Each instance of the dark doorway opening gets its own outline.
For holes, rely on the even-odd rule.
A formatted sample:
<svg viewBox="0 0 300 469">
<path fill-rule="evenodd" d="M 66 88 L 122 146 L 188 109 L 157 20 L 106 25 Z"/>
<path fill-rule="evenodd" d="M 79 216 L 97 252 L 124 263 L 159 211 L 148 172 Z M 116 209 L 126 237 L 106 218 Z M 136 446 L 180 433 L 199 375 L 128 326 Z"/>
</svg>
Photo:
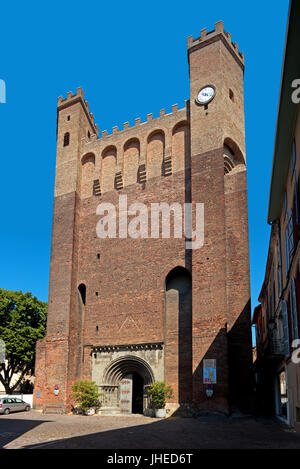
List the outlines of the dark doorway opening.
<svg viewBox="0 0 300 469">
<path fill-rule="evenodd" d="M 143 393 L 144 383 L 143 378 L 138 374 L 133 372 L 132 377 L 132 413 L 138 413 L 143 414 Z"/>
</svg>

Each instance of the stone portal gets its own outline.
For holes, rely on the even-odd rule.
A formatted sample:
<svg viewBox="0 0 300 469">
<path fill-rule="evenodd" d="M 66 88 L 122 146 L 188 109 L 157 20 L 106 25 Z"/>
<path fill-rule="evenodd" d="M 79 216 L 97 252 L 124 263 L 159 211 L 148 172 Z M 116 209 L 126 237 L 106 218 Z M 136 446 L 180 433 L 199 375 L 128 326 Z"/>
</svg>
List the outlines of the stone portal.
<svg viewBox="0 0 300 469">
<path fill-rule="evenodd" d="M 148 415 L 152 413 L 150 406 L 150 400 L 146 389 L 155 381 L 164 381 L 164 351 L 162 343 L 140 344 L 119 346 L 101 347 L 94 347 L 92 357 L 92 379 L 97 383 L 101 397 L 102 406 L 100 412 L 104 414 L 115 413 L 143 413 Z"/>
</svg>

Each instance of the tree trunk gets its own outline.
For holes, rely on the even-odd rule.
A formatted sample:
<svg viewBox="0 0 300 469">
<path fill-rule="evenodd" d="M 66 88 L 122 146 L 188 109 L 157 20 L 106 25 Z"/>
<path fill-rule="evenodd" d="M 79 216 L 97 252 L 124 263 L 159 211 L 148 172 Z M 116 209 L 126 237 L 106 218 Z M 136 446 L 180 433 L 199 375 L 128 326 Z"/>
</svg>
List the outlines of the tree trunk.
<svg viewBox="0 0 300 469">
<path fill-rule="evenodd" d="M 27 371 L 28 371 L 27 368 L 23 370 L 20 374 L 18 379 L 17 380 L 14 384 L 15 385 L 11 385 L 11 380 L 14 374 L 13 370 L 10 370 L 6 368 L 2 368 L 1 372 L 2 371 L 4 371 L 4 378 L 3 375 L 0 375 L 0 381 L 4 387 L 5 389 L 5 393 L 7 394 L 11 394 L 19 384 L 22 380 Z M 8 372 L 11 371 L 11 373 Z"/>
<path fill-rule="evenodd" d="M 11 393 L 11 389 L 9 385 L 5 383 L 4 385 L 6 394 L 10 394 Z"/>
</svg>

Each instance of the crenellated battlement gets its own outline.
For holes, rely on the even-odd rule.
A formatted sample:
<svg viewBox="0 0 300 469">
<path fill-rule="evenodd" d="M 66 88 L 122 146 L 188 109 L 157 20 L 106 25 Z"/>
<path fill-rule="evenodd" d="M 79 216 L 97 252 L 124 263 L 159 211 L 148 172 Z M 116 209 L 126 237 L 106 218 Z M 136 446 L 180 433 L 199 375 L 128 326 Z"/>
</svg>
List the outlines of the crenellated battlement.
<svg viewBox="0 0 300 469">
<path fill-rule="evenodd" d="M 65 108 L 75 104 L 75 103 L 80 102 L 82 105 L 88 119 L 94 131 L 98 138 L 99 130 L 97 124 L 95 124 L 94 120 L 94 116 L 89 110 L 89 105 L 88 101 L 84 100 L 84 93 L 82 87 L 78 87 L 76 92 L 74 95 L 71 91 L 67 93 L 67 98 L 65 98 L 65 99 L 61 96 L 58 97 L 57 105 L 57 109 L 58 111 Z"/>
<path fill-rule="evenodd" d="M 141 118 L 136 118 L 134 125 L 130 126 L 129 122 L 125 122 L 123 125 L 123 129 L 119 130 L 118 126 L 114 126 L 112 129 L 112 133 L 108 133 L 108 130 L 102 130 L 100 138 L 101 140 L 107 137 L 111 137 L 113 135 L 120 134 L 138 127 L 142 125 L 143 126 L 148 124 L 154 122 L 159 125 L 162 119 L 168 118 L 172 118 L 177 112 L 186 112 L 188 106 L 189 100 L 185 100 L 185 107 L 178 109 L 178 104 L 173 104 L 171 112 L 166 114 L 165 108 L 161 109 L 158 117 L 154 118 L 152 113 L 147 114 L 147 118 L 146 121 L 141 122 Z"/>
<path fill-rule="evenodd" d="M 236 42 L 232 42 L 231 35 L 229 32 L 225 32 L 224 28 L 224 24 L 221 20 L 215 23 L 215 29 L 209 32 L 208 33 L 206 28 L 202 29 L 199 37 L 194 39 L 193 36 L 189 36 L 187 40 L 188 42 L 188 54 L 196 49 L 203 47 L 208 44 L 214 42 L 219 39 L 221 39 L 225 45 L 235 58 L 244 70 L 244 56 L 243 52 L 239 52 L 238 45 Z"/>
</svg>

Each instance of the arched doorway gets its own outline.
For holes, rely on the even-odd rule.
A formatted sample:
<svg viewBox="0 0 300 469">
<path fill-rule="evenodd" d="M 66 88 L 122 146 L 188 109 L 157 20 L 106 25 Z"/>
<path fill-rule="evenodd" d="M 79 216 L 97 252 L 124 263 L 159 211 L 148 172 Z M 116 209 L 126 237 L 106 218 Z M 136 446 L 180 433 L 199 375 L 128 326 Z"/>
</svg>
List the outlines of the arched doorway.
<svg viewBox="0 0 300 469">
<path fill-rule="evenodd" d="M 143 409 L 144 387 L 144 381 L 142 377 L 137 373 L 133 373 L 132 376 L 132 413 L 138 413 L 142 414 L 143 413 Z"/>
<path fill-rule="evenodd" d="M 104 375 L 104 381 L 107 386 L 118 386 L 118 398 L 119 408 L 121 413 L 144 413 L 149 406 L 149 399 L 147 393 L 147 387 L 154 382 L 154 376 L 150 365 L 144 360 L 139 357 L 129 356 L 123 356 L 113 361 L 106 369 Z"/>
</svg>

